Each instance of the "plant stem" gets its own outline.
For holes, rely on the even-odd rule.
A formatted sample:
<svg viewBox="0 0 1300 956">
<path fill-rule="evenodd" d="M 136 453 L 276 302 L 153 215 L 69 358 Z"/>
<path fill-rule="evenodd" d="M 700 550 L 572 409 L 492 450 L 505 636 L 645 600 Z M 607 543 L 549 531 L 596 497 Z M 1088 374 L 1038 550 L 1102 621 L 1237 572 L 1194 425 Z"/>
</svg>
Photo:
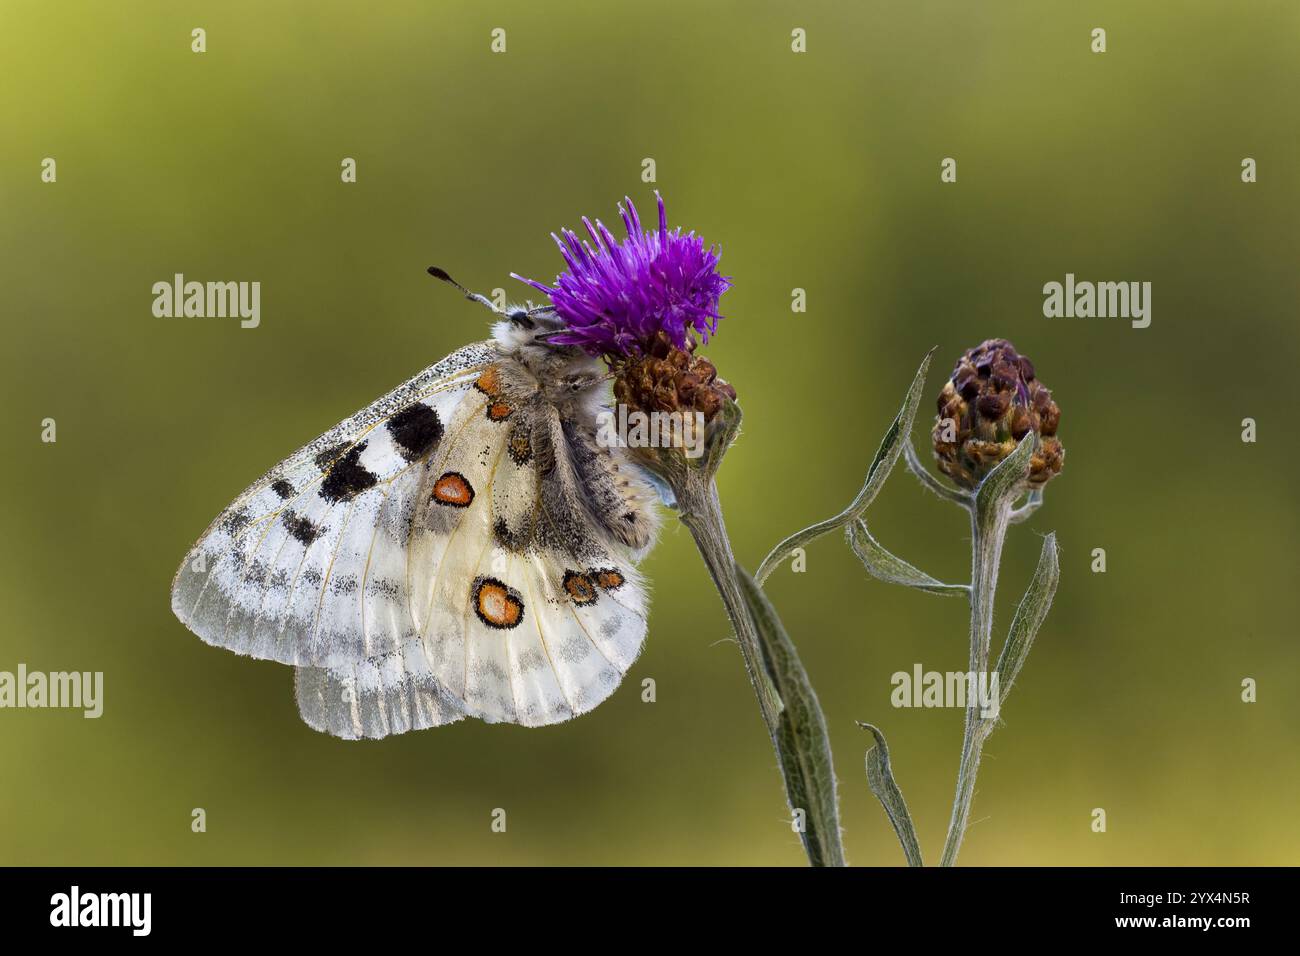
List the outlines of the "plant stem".
<svg viewBox="0 0 1300 956">
<path fill-rule="evenodd" d="M 691 533 L 720 596 L 736 636 L 748 676 L 758 698 L 763 721 L 776 753 L 794 829 L 798 832 L 811 866 L 845 866 L 832 757 L 825 719 L 794 646 L 765 594 L 735 558 L 728 538 L 714 477 L 741 424 L 740 407 L 728 400 L 705 432 L 705 455 L 696 463 L 674 449 L 645 450 L 638 463 L 670 493 L 670 500 Z"/>
<path fill-rule="evenodd" d="M 718 591 L 736 634 L 748 676 L 754 687 L 769 734 L 776 736 L 781 704 L 764 666 L 758 635 L 745 603 L 736 573 L 734 557 L 727 534 L 715 482 L 711 479 L 701 480 L 688 480 L 674 489 L 681 518 L 690 531 Z"/>
<path fill-rule="evenodd" d="M 776 753 L 788 804 L 810 864 L 814 866 L 846 866 L 840 828 L 835 777 L 825 718 L 794 646 L 762 591 L 733 558 L 714 481 L 696 472 L 677 473 L 674 488 L 681 517 L 691 532 L 718 591 L 738 639 L 749 678 L 758 697 L 763 719 Z"/>
<path fill-rule="evenodd" d="M 969 672 L 976 678 L 975 686 L 992 686 L 979 684 L 979 677 L 988 671 L 995 592 L 1002 549 L 1011 515 L 1011 501 L 1000 496 L 981 507 L 977 505 L 970 507 L 972 532 L 972 559 Z M 941 866 L 954 866 L 967 827 L 983 745 L 993 728 L 995 719 L 983 715 L 984 702 L 980 693 L 970 693 L 967 700 L 963 743 L 951 819 L 941 859 Z"/>
</svg>

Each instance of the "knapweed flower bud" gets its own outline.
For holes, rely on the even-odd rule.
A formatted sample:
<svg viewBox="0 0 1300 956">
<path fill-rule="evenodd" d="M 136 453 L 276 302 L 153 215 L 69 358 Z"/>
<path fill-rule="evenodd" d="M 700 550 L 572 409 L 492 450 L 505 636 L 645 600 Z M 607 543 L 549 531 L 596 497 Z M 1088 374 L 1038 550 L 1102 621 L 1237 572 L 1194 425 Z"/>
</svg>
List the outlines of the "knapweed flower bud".
<svg viewBox="0 0 1300 956">
<path fill-rule="evenodd" d="M 621 363 L 614 382 L 614 396 L 619 403 L 645 411 L 681 412 L 700 411 L 707 422 L 711 420 L 726 400 L 736 398 L 735 388 L 717 376 L 716 369 L 709 360 L 694 355 L 695 344 L 689 341 L 686 349 L 677 348 L 665 333 L 660 332 L 644 354 L 630 357 Z"/>
<path fill-rule="evenodd" d="M 1061 414 L 1049 391 L 1037 378 L 1033 364 L 1004 339 L 990 339 L 967 351 L 959 360 L 938 398 L 938 415 L 931 434 L 939 469 L 961 487 L 973 490 L 1031 431 L 1042 439 L 1032 458 L 1027 483 L 1036 490 L 1061 471 L 1065 451 L 1056 435 Z"/>
</svg>

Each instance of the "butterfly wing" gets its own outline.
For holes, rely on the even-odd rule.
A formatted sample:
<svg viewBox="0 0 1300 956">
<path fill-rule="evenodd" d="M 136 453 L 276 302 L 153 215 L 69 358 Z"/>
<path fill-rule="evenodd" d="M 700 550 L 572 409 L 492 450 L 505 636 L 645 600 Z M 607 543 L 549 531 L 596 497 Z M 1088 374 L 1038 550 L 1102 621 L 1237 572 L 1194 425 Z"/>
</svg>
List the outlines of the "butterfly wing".
<svg viewBox="0 0 1300 956">
<path fill-rule="evenodd" d="M 467 715 L 534 726 L 561 721 L 591 709 L 611 693 L 639 652 L 646 630 L 644 591 L 627 554 L 603 535 L 586 506 L 555 409 L 544 404 L 524 409 L 502 401 L 497 388 L 500 355 L 489 342 L 460 350 L 304 447 L 247 489 L 217 518 L 191 551 L 173 581 L 172 604 L 178 618 L 210 645 L 295 666 L 299 712 L 310 726 L 345 738 L 376 737 L 445 724 Z"/>
<path fill-rule="evenodd" d="M 401 651 L 403 636 L 410 630 L 395 563 L 402 558 L 419 488 L 420 466 L 443 439 L 445 423 L 495 351 L 485 342 L 459 350 L 306 445 L 245 490 L 209 527 L 180 566 L 172 585 L 172 608 L 179 619 L 206 642 L 246 655 L 293 665 L 348 664 Z"/>
<path fill-rule="evenodd" d="M 295 692 L 301 717 L 311 728 L 345 739 L 376 738 L 444 725 L 466 717 L 462 703 L 447 692 L 432 674 L 423 645 L 414 640 L 405 640 L 399 648 L 391 652 L 338 667 L 295 667 Z"/>
<path fill-rule="evenodd" d="M 612 693 L 639 653 L 646 632 L 645 591 L 628 554 L 606 540 L 586 508 L 553 408 L 544 404 L 513 407 L 490 392 L 469 393 L 450 419 L 443 441 L 426 462 L 405 564 L 405 589 L 413 635 L 403 656 L 392 659 L 394 677 L 386 682 L 367 663 L 298 670 L 299 706 L 307 722 L 341 736 L 380 736 L 418 724 L 404 680 L 439 689 L 469 715 L 488 721 L 538 726 L 559 722 L 590 710 Z M 347 687 L 364 687 L 361 705 Z"/>
</svg>

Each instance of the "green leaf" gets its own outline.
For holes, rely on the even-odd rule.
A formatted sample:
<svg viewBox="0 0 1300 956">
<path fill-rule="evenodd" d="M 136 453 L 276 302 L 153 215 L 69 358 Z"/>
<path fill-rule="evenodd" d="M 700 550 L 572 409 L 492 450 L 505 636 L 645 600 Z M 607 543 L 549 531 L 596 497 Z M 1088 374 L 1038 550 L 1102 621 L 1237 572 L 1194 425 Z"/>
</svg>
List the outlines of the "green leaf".
<svg viewBox="0 0 1300 956">
<path fill-rule="evenodd" d="M 1050 609 L 1059 580 L 1059 560 L 1055 533 L 1045 536 L 1037 569 L 1016 611 L 1005 643 L 1000 654 L 996 669 L 1000 686 L 1000 701 L 1005 702 L 1034 641 L 1039 628 Z"/>
<path fill-rule="evenodd" d="M 1036 489 L 1029 492 L 1024 502 L 1018 507 L 1012 510 L 1009 519 L 1009 524 L 1015 524 L 1023 522 L 1033 515 L 1043 504 L 1043 489 Z"/>
<path fill-rule="evenodd" d="M 866 753 L 866 773 L 869 788 L 882 804 L 899 839 L 909 866 L 916 867 L 923 866 L 921 851 L 912 820 L 902 793 L 893 776 L 887 744 L 883 733 L 873 725 L 859 721 L 859 726 L 874 735 L 875 745 Z"/>
<path fill-rule="evenodd" d="M 1000 505 L 1009 504 L 1024 492 L 1024 483 L 1029 471 L 1031 457 L 1038 444 L 1038 437 L 1030 431 L 1019 443 L 1016 449 L 995 467 L 981 482 L 976 493 L 976 510 L 979 515 L 990 515 Z"/>
<path fill-rule="evenodd" d="M 969 593 L 969 586 L 946 584 L 921 571 L 882 547 L 870 533 L 864 519 L 858 518 L 848 526 L 847 536 L 850 547 L 863 563 L 868 573 L 880 580 L 890 583 L 908 586 L 931 593 L 948 596 Z"/>
<path fill-rule="evenodd" d="M 973 495 L 967 491 L 946 485 L 933 475 L 928 470 L 921 462 L 912 442 L 909 440 L 904 442 L 904 457 L 907 467 L 919 480 L 924 487 L 942 499 L 947 500 L 967 508 L 971 506 Z"/>
<path fill-rule="evenodd" d="M 740 406 L 731 399 L 726 399 L 712 421 L 705 429 L 705 452 L 701 460 L 701 468 L 711 477 L 717 473 L 726 452 L 737 437 L 743 416 Z"/>
<path fill-rule="evenodd" d="M 774 739 L 790 807 L 804 812 L 804 829 L 800 835 L 810 861 L 815 866 L 844 866 L 845 862 L 840 830 L 835 778 L 826 723 L 815 694 L 794 647 L 767 597 L 744 569 L 737 563 L 736 569 L 747 607 L 758 632 L 766 669 L 784 705 L 778 717 Z"/>
<path fill-rule="evenodd" d="M 764 559 L 754 577 L 761 585 L 778 566 L 791 556 L 795 550 L 828 533 L 835 531 L 861 516 L 874 499 L 895 465 L 910 434 L 933 353 L 933 348 L 924 358 L 913 379 L 900 410 L 891 423 L 871 463 L 864 485 L 850 505 L 837 516 L 815 524 L 784 539 Z"/>
</svg>

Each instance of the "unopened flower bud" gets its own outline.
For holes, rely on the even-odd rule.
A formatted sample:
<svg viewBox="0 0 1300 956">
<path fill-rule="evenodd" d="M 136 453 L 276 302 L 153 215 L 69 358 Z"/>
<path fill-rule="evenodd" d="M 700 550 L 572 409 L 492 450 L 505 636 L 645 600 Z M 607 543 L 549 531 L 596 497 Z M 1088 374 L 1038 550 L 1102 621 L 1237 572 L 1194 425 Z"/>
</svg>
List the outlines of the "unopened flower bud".
<svg viewBox="0 0 1300 956">
<path fill-rule="evenodd" d="M 938 416 L 931 434 L 939 468 L 960 487 L 973 489 L 1032 432 L 1041 440 L 1031 459 L 1028 481 L 1031 488 L 1040 488 L 1061 470 L 1065 451 L 1056 435 L 1061 414 L 1049 391 L 1037 378 L 1034 366 L 1005 339 L 990 339 L 962 355 L 938 398 Z"/>
</svg>

